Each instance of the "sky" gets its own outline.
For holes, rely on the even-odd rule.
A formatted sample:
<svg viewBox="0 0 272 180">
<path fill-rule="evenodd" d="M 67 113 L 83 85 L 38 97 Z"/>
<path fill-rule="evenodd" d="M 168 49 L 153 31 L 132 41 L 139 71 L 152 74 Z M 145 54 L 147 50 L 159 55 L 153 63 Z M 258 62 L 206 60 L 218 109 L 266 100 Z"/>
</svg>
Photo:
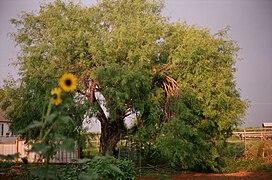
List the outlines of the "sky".
<svg viewBox="0 0 272 180">
<path fill-rule="evenodd" d="M 215 33 L 219 30 L 227 26 L 231 27 L 229 34 L 232 39 L 238 42 L 238 45 L 242 48 L 238 56 L 244 60 L 236 62 L 237 71 L 235 74 L 235 81 L 243 99 L 247 99 L 251 102 L 251 106 L 248 110 L 245 119 L 245 124 L 241 127 L 257 127 L 261 126 L 262 122 L 272 122 L 272 19 L 272 0 L 165 0 L 165 7 L 162 13 L 163 16 L 168 16 L 172 22 L 184 21 L 188 24 L 210 29 L 211 33 Z M 33 11 L 38 12 L 39 6 L 39 2 L 47 2 L 50 0 L 0 0 L 0 88 L 3 84 L 3 80 L 10 75 L 17 77 L 17 69 L 9 65 L 16 56 L 19 49 L 14 47 L 14 43 L 7 34 L 16 30 L 10 23 L 8 19 L 15 18 L 23 11 L 28 12 Z M 82 5 L 89 5 L 94 4 L 97 0 L 81 0 Z"/>
</svg>

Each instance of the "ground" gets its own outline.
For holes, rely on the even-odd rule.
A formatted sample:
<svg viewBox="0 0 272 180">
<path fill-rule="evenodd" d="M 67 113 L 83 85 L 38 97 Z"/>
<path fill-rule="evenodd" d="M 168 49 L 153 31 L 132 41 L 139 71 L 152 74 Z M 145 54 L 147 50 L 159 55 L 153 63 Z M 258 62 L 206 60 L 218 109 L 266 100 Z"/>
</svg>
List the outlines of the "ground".
<svg viewBox="0 0 272 180">
<path fill-rule="evenodd" d="M 137 180 L 158 180 L 162 179 L 177 180 L 210 180 L 217 179 L 222 180 L 220 179 L 241 180 L 271 180 L 272 178 L 272 172 L 241 172 L 243 171 L 240 172 L 224 174 L 218 174 L 198 173 L 182 173 L 175 175 L 170 176 L 172 177 L 165 178 L 167 177 L 162 178 L 158 178 L 144 177 L 137 178 Z"/>
</svg>

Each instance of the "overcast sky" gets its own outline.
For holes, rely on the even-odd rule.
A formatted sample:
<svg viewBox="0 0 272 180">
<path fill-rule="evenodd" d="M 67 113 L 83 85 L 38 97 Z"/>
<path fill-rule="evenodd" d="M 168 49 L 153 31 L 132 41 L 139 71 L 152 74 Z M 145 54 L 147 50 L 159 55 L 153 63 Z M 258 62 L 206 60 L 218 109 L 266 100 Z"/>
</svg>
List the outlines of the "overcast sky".
<svg viewBox="0 0 272 180">
<path fill-rule="evenodd" d="M 239 57 L 245 59 L 235 64 L 238 70 L 236 74 L 237 87 L 239 88 L 243 98 L 251 100 L 251 106 L 246 117 L 244 127 L 253 126 L 261 126 L 261 122 L 272 122 L 272 0 L 165 0 L 165 8 L 163 11 L 163 16 L 171 16 L 171 21 L 186 21 L 188 24 L 208 28 L 214 33 L 223 28 L 229 25 L 231 28 L 230 34 L 232 39 L 236 40 L 242 49 L 239 54 Z M 16 30 L 9 22 L 9 18 L 16 18 L 19 13 L 23 11 L 33 11 L 37 12 L 39 8 L 39 0 L 0 0 L 0 86 L 3 86 L 3 81 L 9 74 L 16 76 L 16 69 L 7 65 L 11 63 L 10 59 L 16 58 L 17 51 L 12 40 L 6 35 L 11 32 Z M 83 5 L 94 4 L 96 0 L 81 0 Z"/>
</svg>

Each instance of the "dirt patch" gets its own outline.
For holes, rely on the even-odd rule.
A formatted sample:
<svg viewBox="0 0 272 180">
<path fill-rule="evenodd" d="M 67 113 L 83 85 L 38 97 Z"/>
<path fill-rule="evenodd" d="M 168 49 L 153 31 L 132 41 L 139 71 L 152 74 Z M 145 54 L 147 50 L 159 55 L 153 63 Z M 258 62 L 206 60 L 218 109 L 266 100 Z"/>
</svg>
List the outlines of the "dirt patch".
<svg viewBox="0 0 272 180">
<path fill-rule="evenodd" d="M 192 173 L 180 174 L 174 177 L 173 179 L 177 180 L 180 179 L 217 179 L 249 179 L 256 180 L 254 179 L 271 180 L 272 178 L 272 173 L 270 172 L 237 172 L 237 173 L 219 174 L 214 174 L 196 173 Z"/>
<path fill-rule="evenodd" d="M 272 180 L 272 172 L 236 172 L 238 173 L 219 174 L 198 173 L 183 173 L 176 175 L 175 175 L 168 179 L 173 180 L 214 180 L 212 179 L 217 180 L 215 179 L 224 180 L 222 179 L 229 180 L 227 179 L 234 180 L 260 180 L 258 179 L 265 180 Z M 161 178 L 143 177 L 139 177 L 141 178 L 137 178 L 137 180 L 157 180 Z"/>
</svg>

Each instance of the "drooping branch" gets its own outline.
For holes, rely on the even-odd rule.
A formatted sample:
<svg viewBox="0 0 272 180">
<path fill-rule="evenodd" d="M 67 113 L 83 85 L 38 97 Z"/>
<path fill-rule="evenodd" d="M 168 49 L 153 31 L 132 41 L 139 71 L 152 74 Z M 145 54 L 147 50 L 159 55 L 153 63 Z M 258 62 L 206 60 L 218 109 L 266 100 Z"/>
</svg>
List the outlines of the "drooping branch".
<svg viewBox="0 0 272 180">
<path fill-rule="evenodd" d="M 167 75 L 164 83 L 163 81 L 164 90 L 166 94 L 166 100 L 164 110 L 165 108 L 165 121 L 169 121 L 171 117 L 170 106 L 170 97 L 173 96 L 177 95 L 178 93 L 179 88 L 178 84 L 175 79 L 172 78 L 168 76 Z"/>
<path fill-rule="evenodd" d="M 103 109 L 98 101 L 97 97 L 95 95 L 96 92 L 98 92 L 100 87 L 99 86 L 93 79 L 87 78 L 83 78 L 79 80 L 81 81 L 84 86 L 84 90 L 79 92 L 84 95 L 88 100 L 91 103 L 97 103 L 98 107 L 97 119 L 102 123 L 106 123 L 108 118 L 107 118 Z"/>
<path fill-rule="evenodd" d="M 166 80 L 167 81 L 163 82 L 164 90 L 167 96 L 167 97 L 172 96 L 174 96 L 178 94 L 179 87 L 178 84 L 175 79 L 172 78 L 168 76 L 166 76 Z"/>
<path fill-rule="evenodd" d="M 131 115 L 133 113 L 132 110 L 133 109 L 130 105 L 126 104 L 125 105 L 126 111 L 123 115 L 122 118 L 123 120 L 127 117 Z"/>
</svg>

